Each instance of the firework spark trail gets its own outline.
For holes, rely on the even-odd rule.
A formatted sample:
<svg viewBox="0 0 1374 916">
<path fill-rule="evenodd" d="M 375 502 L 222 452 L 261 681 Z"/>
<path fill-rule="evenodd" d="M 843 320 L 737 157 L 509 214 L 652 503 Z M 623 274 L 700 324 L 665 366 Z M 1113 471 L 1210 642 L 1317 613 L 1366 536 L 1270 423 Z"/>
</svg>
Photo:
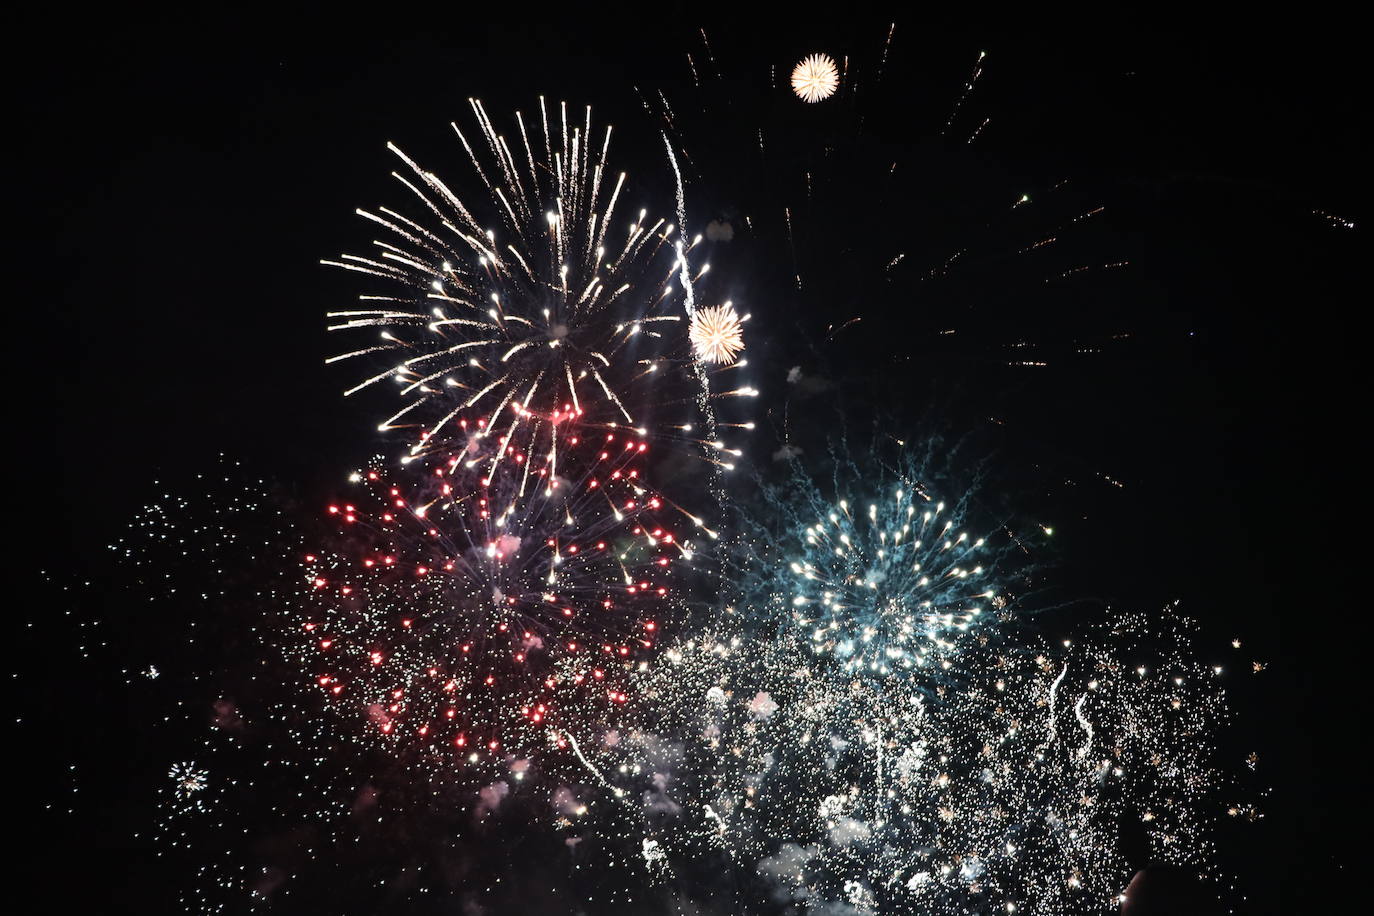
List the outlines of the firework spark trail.
<svg viewBox="0 0 1374 916">
<path fill-rule="evenodd" d="M 569 732 L 560 730 L 559 734 L 569 742 L 577 758 L 583 765 L 597 780 L 604 787 L 610 789 L 616 797 L 623 797 L 624 791 L 610 783 L 601 771 L 583 754 L 582 750 L 575 737 Z"/>
<path fill-rule="evenodd" d="M 962 92 L 955 102 L 949 116 L 941 132 L 942 136 L 951 128 L 959 112 L 974 90 L 977 83 L 983 72 L 983 61 L 986 56 L 986 52 L 980 52 L 971 75 L 966 83 Z"/>
<path fill-rule="evenodd" d="M 706 50 L 707 58 L 711 63 L 713 67 L 717 66 L 710 44 L 707 34 L 704 28 L 699 28 L 698 33 Z M 716 74 L 718 80 L 720 76 L 718 68 Z"/>
<path fill-rule="evenodd" d="M 718 423 L 711 399 L 711 386 L 706 367 L 706 362 L 726 362 L 722 360 L 706 360 L 699 358 L 692 365 L 698 381 L 697 407 L 704 421 L 707 441 L 718 441 Z M 663 135 L 666 153 L 674 174 L 677 212 L 677 219 L 685 234 L 687 222 L 685 190 L 681 171 L 670 139 L 665 131 Z M 698 314 L 695 302 L 695 292 L 691 277 L 687 251 L 683 251 L 679 242 L 678 261 L 680 282 L 685 292 L 684 308 L 695 328 Z M 723 481 L 718 471 L 712 474 L 711 492 L 719 505 L 723 505 L 726 498 Z M 741 338 L 740 349 L 744 346 Z"/>
<path fill-rule="evenodd" d="M 683 234 L 687 231 L 685 194 L 682 176 L 670 139 L 665 131 L 663 135 L 666 152 L 674 174 L 678 225 L 681 227 Z M 688 317 L 694 316 L 696 309 L 694 294 L 687 257 L 679 241 L 677 264 L 679 268 L 679 277 L 685 294 L 684 307 Z"/>
<path fill-rule="evenodd" d="M 875 77 L 875 85 L 881 82 L 882 74 L 887 61 L 895 31 L 896 24 L 895 22 L 890 25 L 888 33 L 884 42 Z"/>
<path fill-rule="evenodd" d="M 1058 690 L 1068 672 L 1067 662 L 1063 669 L 1051 684 L 1048 695 L 1047 737 L 1045 743 L 1046 748 L 1055 742 L 1057 735 L 1056 710 L 1056 703 Z"/>
<path fill-rule="evenodd" d="M 1075 752 L 1079 758 L 1085 757 L 1091 749 L 1094 736 L 1093 726 L 1084 713 L 1084 708 L 1088 699 L 1088 694 L 1084 693 L 1075 704 L 1074 709 L 1075 718 L 1085 734 L 1084 744 Z"/>
</svg>

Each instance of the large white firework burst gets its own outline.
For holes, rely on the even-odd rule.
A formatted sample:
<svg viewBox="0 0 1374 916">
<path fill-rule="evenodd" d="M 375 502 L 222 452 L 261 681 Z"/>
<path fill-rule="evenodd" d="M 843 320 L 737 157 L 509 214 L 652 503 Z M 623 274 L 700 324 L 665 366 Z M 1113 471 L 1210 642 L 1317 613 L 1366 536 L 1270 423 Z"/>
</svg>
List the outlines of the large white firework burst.
<svg viewBox="0 0 1374 916">
<path fill-rule="evenodd" d="M 825 100 L 834 94 L 839 84 L 839 72 L 835 61 L 828 54 L 818 53 L 806 57 L 797 64 L 791 75 L 791 84 L 798 97 L 809 103 L 813 103 Z"/>
<path fill-rule="evenodd" d="M 692 317 L 689 335 L 695 357 L 704 362 L 728 365 L 735 361 L 744 348 L 743 323 L 749 316 L 740 317 L 730 302 L 721 305 L 698 309 Z"/>
<path fill-rule="evenodd" d="M 347 255 L 323 263 L 386 281 L 386 289 L 362 295 L 359 308 L 328 313 L 335 331 L 380 333 L 380 340 L 329 359 L 333 362 L 367 356 L 383 360 L 381 370 L 348 390 L 347 395 L 392 380 L 406 404 L 380 425 L 382 429 L 410 429 L 413 456 L 446 446 L 464 419 L 506 446 L 496 451 L 492 467 L 509 457 L 511 447 L 546 455 L 556 449 L 560 431 L 573 425 L 695 442 L 708 453 L 732 450 L 717 439 L 710 399 L 754 395 L 747 385 L 728 390 L 693 372 L 685 325 L 694 308 L 693 286 L 710 267 L 688 263 L 695 241 L 683 240 L 676 223 L 640 212 L 621 221 L 616 210 L 627 176 L 607 173 L 610 127 L 594 138 L 590 107 L 580 126 L 563 103 L 552 112 L 541 97 L 537 119 L 530 125 L 516 112 L 517 137 L 499 133 L 479 100 L 470 101 L 479 130 L 472 140 L 457 124 L 452 125 L 486 193 L 467 200 L 391 144 L 408 171 L 394 175 L 421 204 L 417 219 L 388 208 L 358 213 L 388 231 L 370 257 Z"/>
</svg>

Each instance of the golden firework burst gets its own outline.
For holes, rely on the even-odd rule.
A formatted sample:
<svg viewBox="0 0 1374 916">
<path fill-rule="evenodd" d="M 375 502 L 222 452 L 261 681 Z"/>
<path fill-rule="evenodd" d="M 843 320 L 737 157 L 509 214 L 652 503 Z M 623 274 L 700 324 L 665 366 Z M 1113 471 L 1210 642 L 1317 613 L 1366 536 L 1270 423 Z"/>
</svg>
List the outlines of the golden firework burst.
<svg viewBox="0 0 1374 916">
<path fill-rule="evenodd" d="M 689 335 L 695 356 L 702 361 L 720 364 L 732 364 L 744 347 L 741 319 L 730 304 L 698 309 L 692 319 Z"/>
<path fill-rule="evenodd" d="M 839 73 L 835 60 L 826 54 L 818 53 L 806 57 L 797 64 L 792 73 L 791 84 L 798 97 L 809 103 L 819 102 L 833 95 L 839 84 Z"/>
</svg>

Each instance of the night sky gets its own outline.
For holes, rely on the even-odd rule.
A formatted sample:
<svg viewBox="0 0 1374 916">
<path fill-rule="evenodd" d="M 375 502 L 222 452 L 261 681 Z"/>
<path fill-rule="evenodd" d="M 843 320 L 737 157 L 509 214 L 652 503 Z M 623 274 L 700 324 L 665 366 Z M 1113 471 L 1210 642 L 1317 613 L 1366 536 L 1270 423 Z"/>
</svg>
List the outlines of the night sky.
<svg viewBox="0 0 1374 916">
<path fill-rule="evenodd" d="M 837 431 L 968 437 L 989 454 L 1006 501 L 1055 525 L 1059 591 L 1074 602 L 1152 608 L 1177 599 L 1217 647 L 1237 636 L 1265 672 L 1232 681 L 1234 759 L 1259 751 L 1266 817 L 1220 851 L 1249 899 L 1242 913 L 1318 912 L 1362 893 L 1349 836 L 1365 819 L 1352 800 L 1363 777 L 1363 440 L 1362 280 L 1368 117 L 1348 23 L 1264 26 L 1184 22 L 958 27 L 899 20 L 883 80 L 834 110 L 803 106 L 765 76 L 813 50 L 874 56 L 891 16 L 850 18 L 844 8 L 736 22 L 687 3 L 557 19 L 485 8 L 283 21 L 237 17 L 49 19 L 12 32 L 11 43 L 38 47 L 10 105 L 24 163 L 9 172 L 19 247 L 13 440 L 21 558 L 12 568 L 16 719 L 8 741 L 13 837 L 25 850 L 12 882 L 50 911 L 176 912 L 175 896 L 145 843 L 129 840 L 149 804 L 132 788 L 184 752 L 140 743 L 146 709 L 125 701 L 118 676 L 72 678 L 63 583 L 114 576 L 104 549 L 155 494 L 192 486 L 224 454 L 309 506 L 329 497 L 339 477 L 387 445 L 374 429 L 383 401 L 343 402 L 352 376 L 322 362 L 339 348 L 324 332 L 323 313 L 353 299 L 354 280 L 317 263 L 373 238 L 352 209 L 394 201 L 388 139 L 442 174 L 462 174 L 461 151 L 448 128 L 474 95 L 502 114 L 546 96 L 594 106 L 599 123 L 615 124 L 614 158 L 645 195 L 671 200 L 671 176 L 645 96 L 701 97 L 678 124 L 696 160 L 686 171 L 699 222 L 799 209 L 794 251 L 766 217 L 712 260 L 749 311 L 759 427 L 749 458 L 764 469 L 784 437 L 813 450 Z M 726 76 L 696 96 L 686 58 L 702 27 Z M 1017 253 L 1071 216 L 1101 204 L 1106 211 L 1042 257 Z M 139 607 L 103 609 L 125 642 L 159 638 Z M 744 141 L 763 117 L 778 152 L 765 182 Z M 941 136 L 979 52 L 987 51 L 985 75 Z M 921 279 L 958 248 L 969 255 L 947 282 Z M 805 398 L 784 380 L 793 365 L 828 389 Z M 98 771 L 72 800 L 71 761 Z M 1062 279 L 1075 266 L 1130 263 Z M 897 251 L 911 266 L 883 270 Z M 540 911 L 570 911 L 555 896 Z"/>
</svg>

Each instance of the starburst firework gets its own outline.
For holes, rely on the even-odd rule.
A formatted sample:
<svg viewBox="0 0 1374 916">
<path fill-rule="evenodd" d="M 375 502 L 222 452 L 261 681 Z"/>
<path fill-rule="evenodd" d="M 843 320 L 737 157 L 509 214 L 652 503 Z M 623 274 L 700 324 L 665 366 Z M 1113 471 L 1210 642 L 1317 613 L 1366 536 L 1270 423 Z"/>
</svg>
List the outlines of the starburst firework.
<svg viewBox="0 0 1374 916">
<path fill-rule="evenodd" d="M 1013 560 L 1018 539 L 1009 528 L 981 518 L 969 491 L 949 503 L 939 497 L 930 481 L 938 477 L 935 450 L 923 458 L 902 450 L 889 466 L 876 450 L 857 459 L 836 445 L 833 475 L 824 492 L 798 459 L 793 461 L 786 479 L 762 487 L 763 512 L 743 518 L 746 534 L 731 558 L 740 564 L 735 580 L 739 601 L 800 634 L 813 648 L 851 675 L 883 678 L 898 672 L 921 672 L 934 683 L 951 671 L 964 637 L 993 624 L 999 614 L 1008 614 L 1024 581 L 1025 563 Z"/>
<path fill-rule="evenodd" d="M 616 213 L 627 175 L 609 175 L 610 129 L 594 137 L 590 107 L 581 125 L 570 121 L 566 103 L 551 114 L 541 97 L 537 122 L 529 126 L 517 111 L 518 138 L 508 142 L 476 99 L 471 104 L 478 124 L 477 149 L 457 123 L 453 125 L 487 196 L 467 200 L 391 144 L 409 173 L 394 176 L 421 203 L 422 220 L 388 208 L 358 213 L 389 232 L 371 257 L 347 255 L 323 262 L 385 283 L 387 289 L 362 295 L 359 308 L 329 313 L 332 331 L 380 333 L 380 341 L 328 359 L 381 358 L 384 368 L 346 391 L 350 395 L 391 379 L 407 403 L 380 427 L 410 430 L 413 456 L 446 449 L 463 421 L 485 420 L 482 431 L 529 450 L 556 455 L 560 428 L 572 425 L 690 442 L 714 462 L 716 452 L 739 453 L 717 439 L 712 400 L 755 396 L 749 385 L 713 386 L 709 374 L 694 372 L 686 328 L 694 309 L 694 286 L 710 269 L 689 262 L 699 238 L 685 241 L 674 222 L 640 212 L 622 223 Z M 491 456 L 491 469 L 510 456 L 501 448 Z"/>
<path fill-rule="evenodd" d="M 174 763 L 168 771 L 168 777 L 173 781 L 173 790 L 178 799 L 186 800 L 207 787 L 209 773 L 205 770 L 198 768 L 193 761 Z"/>
<path fill-rule="evenodd" d="M 821 102 L 833 95 L 839 85 L 839 73 L 835 61 L 828 55 L 821 53 L 815 53 L 801 60 L 792 71 L 791 85 L 798 97 L 809 103 Z"/>
<path fill-rule="evenodd" d="M 733 363 L 744 348 L 742 323 L 748 316 L 741 318 L 729 302 L 722 305 L 703 308 L 696 311 L 691 320 L 690 337 L 695 355 L 704 362 L 727 365 Z"/>
</svg>

